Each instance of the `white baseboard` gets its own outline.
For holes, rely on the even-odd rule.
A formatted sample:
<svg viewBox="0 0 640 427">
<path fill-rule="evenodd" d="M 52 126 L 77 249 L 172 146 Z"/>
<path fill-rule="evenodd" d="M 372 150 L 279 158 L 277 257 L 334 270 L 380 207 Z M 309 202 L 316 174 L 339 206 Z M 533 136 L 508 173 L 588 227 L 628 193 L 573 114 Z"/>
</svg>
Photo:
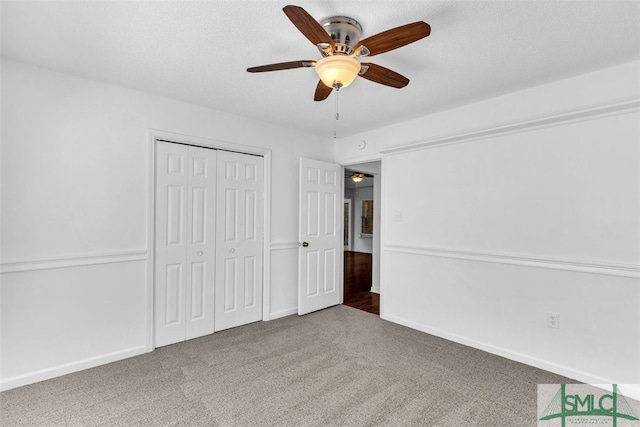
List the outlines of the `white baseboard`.
<svg viewBox="0 0 640 427">
<path fill-rule="evenodd" d="M 595 385 L 602 384 L 613 384 L 615 381 L 586 372 L 535 357 L 483 342 L 471 339 L 439 329 L 424 325 L 396 316 L 381 313 L 381 319 L 395 323 L 432 335 L 464 345 L 478 349 L 515 361 L 573 379 L 582 382 Z M 625 384 L 621 391 L 626 396 L 640 401 L 640 384 Z"/>
<path fill-rule="evenodd" d="M 140 346 L 81 360 L 15 376 L 0 380 L 0 391 L 4 391 L 45 380 L 76 372 L 143 354 L 149 351 L 146 344 Z"/>
<path fill-rule="evenodd" d="M 371 287 L 370 292 L 377 294 L 380 294 L 380 289 L 377 289 L 372 288 Z"/>
<path fill-rule="evenodd" d="M 270 318 L 270 320 L 273 320 L 291 315 L 296 314 L 298 313 L 298 309 L 297 307 L 293 307 L 293 308 L 286 309 L 271 313 Z"/>
</svg>

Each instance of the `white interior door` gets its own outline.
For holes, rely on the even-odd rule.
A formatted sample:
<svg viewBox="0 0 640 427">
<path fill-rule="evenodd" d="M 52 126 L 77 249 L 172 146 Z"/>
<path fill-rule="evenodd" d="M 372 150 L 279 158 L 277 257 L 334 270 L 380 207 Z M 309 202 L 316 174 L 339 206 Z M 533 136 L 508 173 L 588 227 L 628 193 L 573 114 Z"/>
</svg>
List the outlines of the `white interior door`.
<svg viewBox="0 0 640 427">
<path fill-rule="evenodd" d="M 162 346 L 212 333 L 214 320 L 215 214 L 216 166 L 216 151 L 208 149 L 158 141 L 156 155 L 155 285 L 155 319 L 156 347 Z"/>
<path fill-rule="evenodd" d="M 339 165 L 304 158 L 300 160 L 300 190 L 299 223 L 300 227 L 298 313 L 301 315 L 342 303 L 342 260 L 340 248 L 342 244 L 342 226 L 343 218 L 342 173 Z"/>
<path fill-rule="evenodd" d="M 262 316 L 263 211 L 263 157 L 220 151 L 218 155 L 218 169 L 217 202 L 218 206 L 217 227 L 218 231 L 217 242 L 217 269 L 215 313 L 215 330 L 218 331 L 261 320 Z"/>
</svg>

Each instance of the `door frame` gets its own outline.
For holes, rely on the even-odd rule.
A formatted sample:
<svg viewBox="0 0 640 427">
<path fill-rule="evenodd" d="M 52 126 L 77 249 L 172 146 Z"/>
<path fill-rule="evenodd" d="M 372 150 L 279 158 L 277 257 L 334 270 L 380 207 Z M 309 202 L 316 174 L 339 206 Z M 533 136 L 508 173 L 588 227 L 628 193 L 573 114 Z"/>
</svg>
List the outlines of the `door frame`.
<svg viewBox="0 0 640 427">
<path fill-rule="evenodd" d="M 167 142 L 235 152 L 252 155 L 262 156 L 264 160 L 263 177 L 264 188 L 263 193 L 263 262 L 262 279 L 263 287 L 262 310 L 262 321 L 270 321 L 270 267 L 271 217 L 271 172 L 272 150 L 265 148 L 182 134 L 155 129 L 149 129 L 148 168 L 148 176 L 147 231 L 147 261 L 146 308 L 146 319 L 147 339 L 146 348 L 147 352 L 155 350 L 155 314 L 154 310 L 155 286 L 155 212 L 156 170 L 155 166 L 156 156 L 156 141 L 162 140 Z"/>
<path fill-rule="evenodd" d="M 348 205 L 347 230 L 343 230 L 343 236 L 345 231 L 347 232 L 347 238 L 348 242 L 345 246 L 343 241 L 343 250 L 351 251 L 353 244 L 352 240 L 353 240 L 352 236 L 353 220 L 353 203 L 352 199 L 345 198 L 344 196 L 345 188 L 344 190 L 345 185 L 343 183 L 343 209 L 344 205 Z M 344 210 L 343 215 L 344 217 Z M 344 166 L 343 169 L 344 172 Z"/>
</svg>

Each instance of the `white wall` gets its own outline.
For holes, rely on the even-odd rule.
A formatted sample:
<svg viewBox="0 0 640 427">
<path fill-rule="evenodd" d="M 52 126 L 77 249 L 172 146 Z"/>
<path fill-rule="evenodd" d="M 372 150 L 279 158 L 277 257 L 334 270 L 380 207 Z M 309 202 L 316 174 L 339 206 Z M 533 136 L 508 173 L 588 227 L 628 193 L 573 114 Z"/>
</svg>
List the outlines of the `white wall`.
<svg viewBox="0 0 640 427">
<path fill-rule="evenodd" d="M 272 149 L 272 206 L 290 208 L 273 210 L 271 217 L 271 289 L 269 314 L 272 318 L 297 312 L 297 217 L 299 156 L 331 161 L 330 139 L 324 139 L 192 105 L 50 71 L 9 60 L 2 59 L 2 199 L 1 352 L 0 377 L 4 389 L 141 353 L 150 349 L 149 296 L 147 292 L 149 255 L 152 248 L 148 247 L 150 171 L 150 128 L 236 144 L 241 152 L 243 145 Z"/>
<path fill-rule="evenodd" d="M 637 384 L 632 394 L 640 396 L 640 229 L 640 104 L 639 63 L 633 62 L 518 92 L 335 141 L 336 160 L 348 164 L 382 155 L 382 247 L 381 316 L 386 319 L 588 382 Z M 546 312 L 560 313 L 560 329 L 546 328 Z M 361 140 L 367 140 L 367 149 L 357 148 Z"/>
</svg>

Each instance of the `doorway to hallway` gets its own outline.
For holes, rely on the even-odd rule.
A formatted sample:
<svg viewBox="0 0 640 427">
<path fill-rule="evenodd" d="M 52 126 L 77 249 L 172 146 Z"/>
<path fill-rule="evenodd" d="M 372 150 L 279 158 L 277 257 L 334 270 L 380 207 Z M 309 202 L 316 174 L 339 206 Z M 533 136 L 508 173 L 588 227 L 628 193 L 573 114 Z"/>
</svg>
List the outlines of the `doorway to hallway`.
<svg viewBox="0 0 640 427">
<path fill-rule="evenodd" d="M 380 295 L 371 291 L 372 263 L 372 254 L 359 252 L 344 251 L 344 299 L 343 304 L 349 306 L 378 315 L 380 314 Z"/>
<path fill-rule="evenodd" d="M 381 160 L 370 162 L 350 165 L 344 167 L 345 178 L 344 197 L 345 201 L 344 236 L 343 282 L 344 286 L 343 304 L 378 315 L 380 315 L 380 213 L 382 209 L 381 200 Z"/>
</svg>

